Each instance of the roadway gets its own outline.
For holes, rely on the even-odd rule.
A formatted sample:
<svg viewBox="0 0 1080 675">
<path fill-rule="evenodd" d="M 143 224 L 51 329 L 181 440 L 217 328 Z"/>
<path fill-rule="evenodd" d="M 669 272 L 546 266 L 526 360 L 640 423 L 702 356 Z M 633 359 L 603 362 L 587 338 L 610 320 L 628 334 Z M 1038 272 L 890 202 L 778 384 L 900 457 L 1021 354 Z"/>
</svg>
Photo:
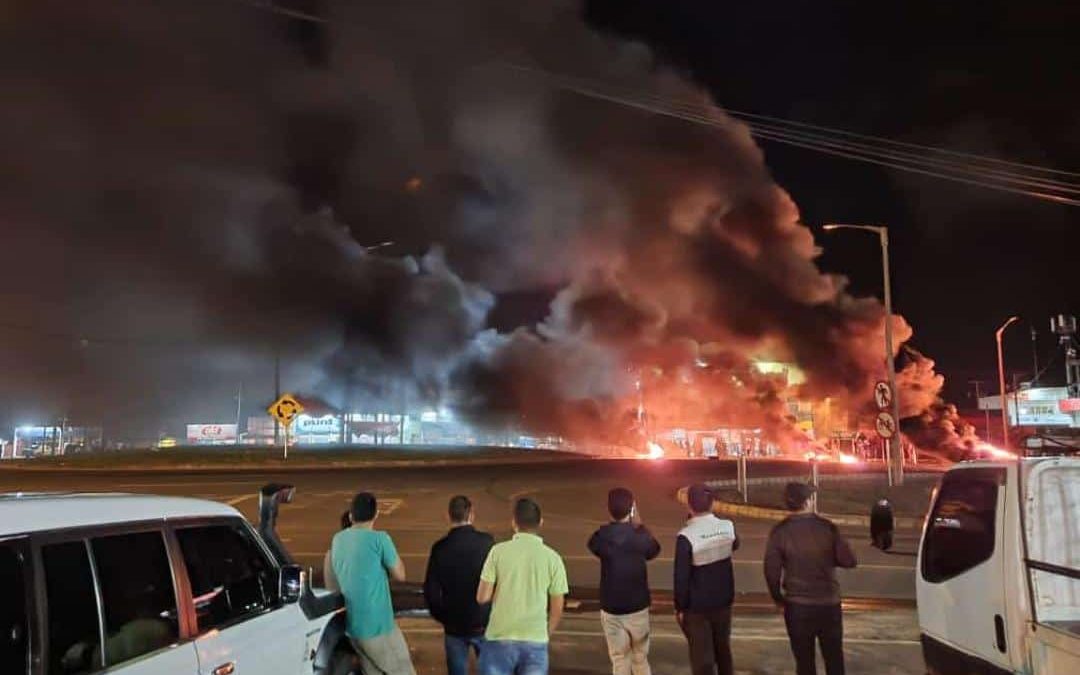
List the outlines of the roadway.
<svg viewBox="0 0 1080 675">
<path fill-rule="evenodd" d="M 571 610 L 551 642 L 552 675 L 597 675 L 611 672 L 595 606 L 600 565 L 585 550 L 589 534 L 606 520 L 606 491 L 619 484 L 635 491 L 642 515 L 665 549 L 649 571 L 654 589 L 652 671 L 666 675 L 690 675 L 685 642 L 671 614 L 670 601 L 674 539 L 687 514 L 674 497 L 676 489 L 696 480 L 734 477 L 733 464 L 697 461 L 574 460 L 547 463 L 312 470 L 178 471 L 29 471 L 0 469 L 0 491 L 117 491 L 202 497 L 232 504 L 253 522 L 256 517 L 258 488 L 269 481 L 296 484 L 295 502 L 282 508 L 278 531 L 300 563 L 317 567 L 354 492 L 368 489 L 380 498 L 382 513 L 377 526 L 392 534 L 413 583 L 422 580 L 430 545 L 446 531 L 445 510 L 448 499 L 459 492 L 469 495 L 477 506 L 477 524 L 502 540 L 510 535 L 510 504 L 519 494 L 534 497 L 544 509 L 543 537 L 565 558 L 572 587 Z M 846 595 L 875 599 L 845 603 L 845 651 L 849 673 L 912 675 L 924 673 L 913 601 L 914 532 L 899 533 L 896 555 L 886 555 L 869 546 L 867 532 L 846 530 L 859 557 L 860 568 L 840 575 Z M 771 522 L 735 518 L 742 545 L 735 557 L 738 597 L 733 625 L 733 645 L 737 675 L 762 675 L 794 671 L 782 622 L 764 593 L 761 559 Z M 441 628 L 429 619 L 404 617 L 401 621 L 419 675 L 443 675 Z M 753 463 L 750 475 L 795 475 L 805 471 L 805 463 Z M 405 589 L 406 602 L 417 603 L 420 598 Z"/>
<path fill-rule="evenodd" d="M 353 494 L 361 490 L 373 491 L 380 500 L 381 512 L 378 527 L 391 533 L 406 564 L 409 580 L 421 581 L 430 545 L 446 531 L 445 507 L 452 494 L 468 494 L 477 508 L 477 526 L 493 533 L 499 541 L 510 536 L 510 505 L 517 496 L 529 495 L 541 504 L 544 514 L 543 537 L 565 558 L 571 585 L 585 597 L 598 586 L 599 565 L 585 547 L 590 533 L 607 521 L 605 496 L 608 489 L 619 484 L 634 490 L 644 521 L 663 544 L 663 552 L 650 568 L 651 584 L 658 590 L 671 589 L 674 539 L 685 518 L 685 508 L 673 498 L 678 488 L 696 480 L 734 477 L 733 464 L 701 461 L 572 460 L 560 462 L 485 466 L 411 467 L 313 470 L 291 472 L 275 470 L 175 472 L 0 471 L 0 491 L 116 491 L 193 496 L 231 503 L 254 522 L 258 487 L 272 481 L 293 483 L 297 488 L 295 502 L 282 508 L 278 527 L 283 540 L 300 563 L 317 567 Z M 887 555 L 869 546 L 867 532 L 846 530 L 861 563 L 857 570 L 840 572 L 845 594 L 856 597 L 914 600 L 913 568 L 916 533 L 899 532 L 895 552 Z M 735 518 L 742 546 L 735 556 L 737 592 L 750 597 L 766 591 L 760 565 L 771 522 Z M 799 474 L 805 465 L 761 462 L 755 465 L 752 475 Z"/>
</svg>

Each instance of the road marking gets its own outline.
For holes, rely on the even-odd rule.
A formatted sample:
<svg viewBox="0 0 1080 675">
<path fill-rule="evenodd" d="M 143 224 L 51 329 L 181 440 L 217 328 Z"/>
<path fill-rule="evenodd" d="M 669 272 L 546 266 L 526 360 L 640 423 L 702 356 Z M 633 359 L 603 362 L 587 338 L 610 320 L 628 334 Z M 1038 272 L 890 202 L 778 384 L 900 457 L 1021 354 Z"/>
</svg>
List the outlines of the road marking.
<svg viewBox="0 0 1080 675">
<path fill-rule="evenodd" d="M 886 639 L 864 638 L 852 638 L 844 636 L 844 644 L 871 645 L 911 646 L 922 646 L 919 640 Z M 758 635 L 746 635 L 734 633 L 730 636 L 733 640 L 789 643 L 788 636 Z M 571 637 L 598 638 L 606 636 L 603 632 L 597 631 L 566 630 L 556 630 L 554 637 Z M 652 639 L 665 639 L 686 640 L 684 634 L 673 632 L 658 632 L 654 631 L 649 634 Z M 407 634 L 435 634 L 442 635 L 444 632 L 442 628 L 404 628 L 403 632 Z"/>
<path fill-rule="evenodd" d="M 405 501 L 404 499 L 380 499 L 378 502 L 378 511 L 379 515 L 389 515 L 404 505 Z"/>
<path fill-rule="evenodd" d="M 897 570 L 910 572 L 914 567 L 882 565 L 859 565 L 854 571 L 861 569 L 880 570 Z M 560 557 L 565 561 L 577 562 L 590 561 L 600 562 L 595 557 L 584 555 L 565 555 Z M 429 552 L 399 552 L 398 555 L 403 558 L 415 558 L 413 559 L 426 558 L 429 556 Z M 763 564 L 761 560 L 734 560 L 735 564 L 760 566 Z M 296 552 L 292 555 L 303 557 L 323 556 L 325 552 L 313 553 L 315 552 Z M 672 562 L 673 558 L 658 558 L 654 560 L 664 562 Z"/>
<path fill-rule="evenodd" d="M 226 501 L 227 504 L 234 507 L 243 502 L 253 499 L 259 495 L 253 494 L 249 494 L 232 498 Z"/>
</svg>

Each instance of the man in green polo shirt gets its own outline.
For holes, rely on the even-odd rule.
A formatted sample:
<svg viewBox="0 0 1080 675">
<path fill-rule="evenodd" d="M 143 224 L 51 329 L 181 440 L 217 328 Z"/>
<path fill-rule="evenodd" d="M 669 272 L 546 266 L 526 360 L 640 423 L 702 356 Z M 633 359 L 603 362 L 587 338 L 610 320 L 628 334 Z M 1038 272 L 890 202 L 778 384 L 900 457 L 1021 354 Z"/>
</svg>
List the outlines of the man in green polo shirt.
<svg viewBox="0 0 1080 675">
<path fill-rule="evenodd" d="M 513 518 L 514 535 L 512 540 L 495 545 L 489 553 L 481 574 L 477 597 L 479 604 L 492 603 L 491 615 L 485 634 L 486 642 L 480 654 L 479 665 L 480 675 L 548 675 L 548 641 L 561 619 L 568 586 L 564 563 L 558 553 L 546 545 L 538 534 L 542 521 L 540 506 L 532 499 L 522 498 L 515 503 Z"/>
</svg>

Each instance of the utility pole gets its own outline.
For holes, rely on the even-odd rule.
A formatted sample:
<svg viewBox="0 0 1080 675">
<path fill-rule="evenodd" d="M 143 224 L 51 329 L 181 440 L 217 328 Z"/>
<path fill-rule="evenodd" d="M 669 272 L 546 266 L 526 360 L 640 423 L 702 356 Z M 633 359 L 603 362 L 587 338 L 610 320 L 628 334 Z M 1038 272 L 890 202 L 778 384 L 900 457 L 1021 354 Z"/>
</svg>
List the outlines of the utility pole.
<svg viewBox="0 0 1080 675">
<path fill-rule="evenodd" d="M 242 381 L 238 387 L 236 414 L 236 436 L 235 445 L 240 445 L 240 440 L 241 434 L 240 430 L 241 418 L 241 406 L 243 386 Z"/>
<path fill-rule="evenodd" d="M 987 442 L 992 442 L 991 431 L 990 412 L 989 408 L 984 409 L 985 419 L 984 431 L 986 435 Z M 981 390 L 982 380 L 972 380 L 968 383 L 974 386 L 977 405 L 977 407 L 981 407 L 981 402 L 982 394 Z"/>
<path fill-rule="evenodd" d="M 1030 330 L 1032 343 L 1033 365 L 1033 375 L 1031 383 L 1031 387 L 1038 387 L 1039 369 L 1038 347 L 1037 336 L 1038 334 L 1036 329 L 1033 325 Z"/>
<path fill-rule="evenodd" d="M 999 395 L 1001 408 L 1002 438 L 1002 447 L 1008 450 L 1010 442 L 1009 437 L 1007 395 L 1005 381 L 1005 374 L 1002 343 L 1003 335 L 1006 329 L 1012 324 L 1020 319 L 1016 316 L 1012 316 L 1003 324 L 998 328 L 995 334 L 997 349 L 998 365 L 999 387 Z"/>
<path fill-rule="evenodd" d="M 904 457 L 899 428 L 900 424 L 899 397 L 896 385 L 895 360 L 893 338 L 893 319 L 889 257 L 889 246 L 888 229 L 884 226 L 837 224 L 828 224 L 823 226 L 824 230 L 829 231 L 839 229 L 854 229 L 872 232 L 878 235 L 882 257 L 882 269 L 884 286 L 885 334 L 885 341 L 887 380 L 892 394 L 891 413 L 895 428 L 893 436 L 885 442 L 887 451 L 888 482 L 890 486 L 904 484 Z"/>
</svg>

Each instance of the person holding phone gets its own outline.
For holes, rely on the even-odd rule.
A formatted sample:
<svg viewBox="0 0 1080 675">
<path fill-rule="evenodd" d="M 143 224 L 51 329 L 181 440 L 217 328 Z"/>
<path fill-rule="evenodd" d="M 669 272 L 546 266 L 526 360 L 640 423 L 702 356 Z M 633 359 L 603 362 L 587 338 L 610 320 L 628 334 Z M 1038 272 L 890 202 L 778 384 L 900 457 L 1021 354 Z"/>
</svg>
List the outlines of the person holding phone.
<svg viewBox="0 0 1080 675">
<path fill-rule="evenodd" d="M 641 522 L 633 493 L 626 488 L 618 487 L 610 491 L 608 497 L 608 510 L 613 522 L 599 528 L 588 541 L 589 550 L 601 560 L 601 621 L 608 647 L 614 675 L 650 675 L 651 671 L 648 659 L 650 636 L 649 608 L 651 601 L 647 572 L 647 562 L 657 557 L 661 549 L 659 542 Z"/>
</svg>

